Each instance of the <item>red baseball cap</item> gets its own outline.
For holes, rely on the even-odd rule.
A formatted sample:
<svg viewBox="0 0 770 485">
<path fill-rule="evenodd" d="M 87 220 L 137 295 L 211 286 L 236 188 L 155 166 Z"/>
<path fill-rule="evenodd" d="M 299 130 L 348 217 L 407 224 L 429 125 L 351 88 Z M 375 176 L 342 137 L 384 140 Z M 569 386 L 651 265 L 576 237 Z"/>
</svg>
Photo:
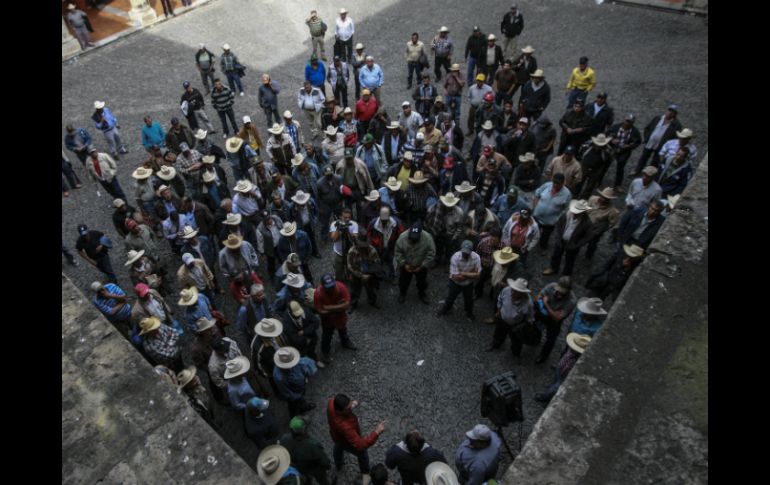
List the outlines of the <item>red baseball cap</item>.
<svg viewBox="0 0 770 485">
<path fill-rule="evenodd" d="M 491 155 L 493 151 L 491 146 L 488 145 L 483 147 L 483 154 L 486 156 Z"/>
<path fill-rule="evenodd" d="M 451 155 L 445 156 L 445 160 L 443 166 L 444 169 L 450 169 L 454 167 L 454 157 Z"/>
<path fill-rule="evenodd" d="M 488 93 L 484 96 L 484 100 L 490 102 L 494 101 L 494 96 L 492 93 Z"/>
<path fill-rule="evenodd" d="M 132 230 L 133 228 L 137 227 L 138 223 L 133 219 L 127 219 L 125 223 L 125 225 L 128 230 Z"/>
<path fill-rule="evenodd" d="M 348 197 L 352 196 L 352 189 L 345 185 L 341 185 L 340 188 L 340 193 L 341 193 L 343 197 Z"/>
<path fill-rule="evenodd" d="M 143 297 L 149 292 L 150 288 L 146 284 L 142 283 L 138 283 L 134 288 L 136 292 L 139 297 Z"/>
</svg>

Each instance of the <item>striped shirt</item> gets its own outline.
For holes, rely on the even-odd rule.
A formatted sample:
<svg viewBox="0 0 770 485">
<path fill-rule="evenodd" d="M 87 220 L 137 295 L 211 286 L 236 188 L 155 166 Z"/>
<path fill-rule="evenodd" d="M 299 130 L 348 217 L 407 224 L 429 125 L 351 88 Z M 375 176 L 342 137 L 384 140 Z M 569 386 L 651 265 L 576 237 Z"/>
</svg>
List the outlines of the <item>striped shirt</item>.
<svg viewBox="0 0 770 485">
<path fill-rule="evenodd" d="M 127 320 L 131 314 L 131 304 L 126 303 L 117 314 L 113 315 L 111 314 L 113 309 L 118 303 L 118 301 L 110 298 L 106 298 L 99 293 L 93 297 L 92 302 L 105 316 L 116 319 L 123 320 Z M 109 293 L 120 296 L 124 296 L 127 294 L 119 287 L 111 282 L 104 285 L 104 289 Z"/>
<path fill-rule="evenodd" d="M 223 86 L 221 90 L 213 89 L 211 93 L 211 98 L 212 104 L 217 111 L 226 111 L 232 107 L 234 103 L 235 94 L 227 87 Z"/>
</svg>

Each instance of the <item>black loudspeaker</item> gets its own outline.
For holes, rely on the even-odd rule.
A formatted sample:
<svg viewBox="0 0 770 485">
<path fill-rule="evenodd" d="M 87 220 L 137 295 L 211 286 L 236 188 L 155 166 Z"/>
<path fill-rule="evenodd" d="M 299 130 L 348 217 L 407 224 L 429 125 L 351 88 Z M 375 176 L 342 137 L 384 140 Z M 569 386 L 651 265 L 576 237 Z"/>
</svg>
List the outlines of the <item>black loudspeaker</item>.
<svg viewBox="0 0 770 485">
<path fill-rule="evenodd" d="M 516 375 L 512 372 L 508 372 L 494 377 L 486 381 L 483 385 L 481 399 L 481 416 L 487 418 L 498 427 L 502 427 L 515 422 L 520 422 L 524 420 L 522 405 L 522 400 L 521 389 L 516 380 Z"/>
</svg>

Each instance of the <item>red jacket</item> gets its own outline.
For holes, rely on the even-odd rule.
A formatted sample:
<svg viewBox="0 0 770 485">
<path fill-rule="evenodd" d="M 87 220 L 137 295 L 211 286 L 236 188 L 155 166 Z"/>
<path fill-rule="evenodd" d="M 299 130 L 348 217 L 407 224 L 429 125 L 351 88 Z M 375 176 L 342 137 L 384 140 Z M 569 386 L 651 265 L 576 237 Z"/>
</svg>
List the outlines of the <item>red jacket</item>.
<svg viewBox="0 0 770 485">
<path fill-rule="evenodd" d="M 333 441 L 338 444 L 351 446 L 358 451 L 362 451 L 372 446 L 378 440 L 378 434 L 373 431 L 365 437 L 361 437 L 360 428 L 357 417 L 351 413 L 346 415 L 338 414 L 334 407 L 334 399 L 333 397 L 328 400 L 327 417 L 330 428 L 330 433 Z"/>
</svg>

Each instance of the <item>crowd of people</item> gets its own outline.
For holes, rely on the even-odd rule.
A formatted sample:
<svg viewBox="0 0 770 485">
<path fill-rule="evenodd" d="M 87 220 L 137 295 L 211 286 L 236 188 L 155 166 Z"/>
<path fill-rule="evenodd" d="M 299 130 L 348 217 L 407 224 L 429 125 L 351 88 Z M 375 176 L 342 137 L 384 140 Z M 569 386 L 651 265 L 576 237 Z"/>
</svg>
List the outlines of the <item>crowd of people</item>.
<svg viewBox="0 0 770 485">
<path fill-rule="evenodd" d="M 213 425 L 212 398 L 242 414 L 245 430 L 261 451 L 256 470 L 266 483 L 299 483 L 299 476 L 329 484 L 330 459 L 309 432 L 307 386 L 315 374 L 333 363 L 331 348 L 335 331 L 344 349 L 357 350 L 347 326 L 365 290 L 368 305 L 375 311 L 382 307 L 381 284 L 397 285 L 399 305 L 406 302 L 414 276 L 419 303 L 429 305 L 428 285 L 446 279 L 447 294 L 435 314 L 447 316 L 462 293 L 465 317 L 475 322 L 476 306 L 487 305 L 494 315 L 482 322 L 495 327 L 490 352 L 510 338 L 513 360 L 520 365 L 523 345 L 541 347 L 535 364 L 547 362 L 565 323 L 569 321 L 566 345 L 554 367 L 554 383 L 534 398 L 547 404 L 605 320 L 607 306 L 619 294 L 692 175 L 696 151 L 693 132 L 678 121 L 680 107 L 673 104 L 639 131 L 633 113 L 617 121 L 604 91 L 587 100 L 601 80 L 582 56 L 565 86 L 566 108 L 556 127 L 544 112 L 551 103 L 551 90 L 530 46 L 516 46 L 525 22 L 515 4 L 501 21 L 502 44 L 476 27 L 465 45 L 466 76 L 456 61 L 460 50 L 443 26 L 428 45 L 415 32 L 405 46 L 405 84 L 411 95 L 392 118 L 382 102 L 383 70 L 361 43 L 354 43 L 355 25 L 344 8 L 336 20 L 332 64 L 328 65 L 324 42 L 327 26 L 314 10 L 306 20 L 313 50 L 295 99 L 308 127 L 278 105 L 279 83 L 263 73 L 258 95 L 268 133 L 265 138 L 249 114 L 235 122 L 236 93 L 244 96 L 243 65 L 227 43 L 218 57 L 202 44 L 194 56 L 204 93 L 185 80 L 179 104 L 187 122 L 174 117 L 166 130 L 148 114 L 140 131 L 145 160 L 130 171 L 135 183 L 126 193 L 117 178 L 119 157 L 128 153 L 116 116 L 104 101 L 95 101 L 92 118 L 110 151 L 99 151 L 88 127 L 66 126 L 65 147 L 79 159 L 88 175 L 114 198 L 113 224 L 123 244 L 115 243 L 102 231 L 79 224 L 75 252 L 105 276 L 91 285 L 93 304 L 130 339 L 160 373 L 187 395 L 191 404 Z M 385 456 L 385 465 L 370 467 L 367 450 L 384 430 L 384 423 L 362 436 L 351 397 L 339 393 L 326 403 L 336 470 L 342 469 L 344 452 L 356 455 L 365 482 L 388 483 L 388 469 L 398 468 L 402 483 L 493 483 L 500 459 L 500 437 L 483 425 L 475 426 L 457 450 L 454 471 L 417 431 L 411 431 Z M 590 260 L 601 243 L 611 256 L 590 274 L 578 275 L 590 296 L 577 299 L 573 272 L 581 251 Z M 288 403 L 290 433 L 281 436 L 269 406 L 271 396 Z M 84 186 L 62 152 L 62 196 Z M 530 287 L 533 259 L 549 257 L 543 276 L 555 278 L 538 291 Z M 119 253 L 131 280 L 121 286 L 112 266 L 111 252 Z M 206 108 L 207 101 L 219 116 L 225 147 L 218 146 Z M 312 259 L 329 258 L 334 271 L 315 277 L 310 270 Z M 642 149 L 629 185 L 625 188 L 627 162 L 638 147 Z M 239 307 L 236 314 L 223 313 L 226 298 Z M 184 346 L 191 346 L 192 366 L 181 357 Z M 63 242 L 62 251 L 70 264 L 79 264 Z M 608 186 L 602 184 L 613 162 L 617 166 Z M 464 96 L 470 104 L 467 114 L 460 111 Z M 179 300 L 170 301 L 174 287 L 179 289 Z"/>
</svg>

